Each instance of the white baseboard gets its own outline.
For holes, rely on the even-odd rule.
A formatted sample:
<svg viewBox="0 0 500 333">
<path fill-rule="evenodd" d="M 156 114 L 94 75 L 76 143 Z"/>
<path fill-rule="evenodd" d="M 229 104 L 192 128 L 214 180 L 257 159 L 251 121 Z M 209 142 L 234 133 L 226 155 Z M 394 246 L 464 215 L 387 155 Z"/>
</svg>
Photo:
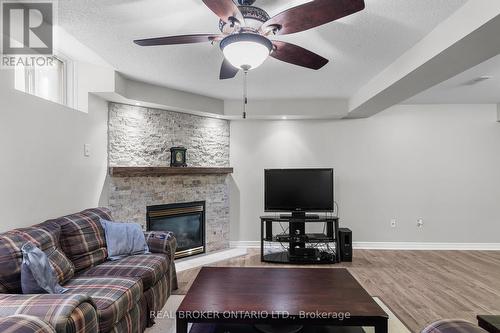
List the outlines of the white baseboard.
<svg viewBox="0 0 500 333">
<path fill-rule="evenodd" d="M 353 242 L 353 249 L 368 249 L 391 250 L 471 250 L 494 251 L 500 251 L 500 243 L 445 243 L 423 242 Z M 260 241 L 231 241 L 229 245 L 233 248 L 260 248 Z"/>
<path fill-rule="evenodd" d="M 353 249 L 369 249 L 392 250 L 493 250 L 495 251 L 500 250 L 500 243 L 447 243 L 425 242 L 353 242 Z"/>
<path fill-rule="evenodd" d="M 229 249 L 195 256 L 176 260 L 176 264 L 175 262 L 177 272 L 179 272 L 190 269 L 205 265 L 209 265 L 216 262 L 233 258 L 246 255 L 247 253 L 245 248 L 232 248 L 234 249 Z"/>
<path fill-rule="evenodd" d="M 233 248 L 260 248 L 261 244 L 260 241 L 230 241 L 230 247 Z"/>
</svg>

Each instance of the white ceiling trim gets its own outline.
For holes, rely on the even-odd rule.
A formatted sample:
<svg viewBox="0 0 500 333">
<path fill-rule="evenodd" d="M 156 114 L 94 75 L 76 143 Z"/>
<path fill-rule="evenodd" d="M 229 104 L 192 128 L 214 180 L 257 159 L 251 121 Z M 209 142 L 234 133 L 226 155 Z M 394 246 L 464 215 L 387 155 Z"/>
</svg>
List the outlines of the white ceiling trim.
<svg viewBox="0 0 500 333">
<path fill-rule="evenodd" d="M 115 71 L 115 83 L 112 91 L 100 92 L 93 92 L 99 96 L 113 102 L 159 109 L 230 120 L 242 120 L 243 105 L 241 100 L 223 100 L 164 87 L 158 86 L 128 78 Z M 253 100 L 247 105 L 248 119 L 264 120 L 293 119 L 340 119 L 348 113 L 348 99 L 285 99 L 275 100 Z"/>
<path fill-rule="evenodd" d="M 247 117 L 250 119 L 340 119 L 347 115 L 348 111 L 348 99 L 328 99 L 324 98 L 306 99 L 292 99 L 250 100 L 247 106 Z M 226 100 L 224 103 L 224 114 L 232 119 L 242 119 L 242 115 L 243 107 L 242 100 Z"/>
</svg>

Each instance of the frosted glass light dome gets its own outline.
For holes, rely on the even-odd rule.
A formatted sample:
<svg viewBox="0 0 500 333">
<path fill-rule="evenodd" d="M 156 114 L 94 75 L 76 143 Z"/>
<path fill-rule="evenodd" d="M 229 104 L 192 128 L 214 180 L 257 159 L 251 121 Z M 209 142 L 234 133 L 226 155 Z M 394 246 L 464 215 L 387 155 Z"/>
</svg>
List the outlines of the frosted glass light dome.
<svg viewBox="0 0 500 333">
<path fill-rule="evenodd" d="M 225 57 L 234 67 L 247 70 L 250 69 L 254 69 L 260 66 L 268 57 L 272 49 L 272 44 L 270 40 L 265 37 L 258 34 L 250 33 L 238 33 L 226 37 L 221 41 L 220 46 Z"/>
</svg>

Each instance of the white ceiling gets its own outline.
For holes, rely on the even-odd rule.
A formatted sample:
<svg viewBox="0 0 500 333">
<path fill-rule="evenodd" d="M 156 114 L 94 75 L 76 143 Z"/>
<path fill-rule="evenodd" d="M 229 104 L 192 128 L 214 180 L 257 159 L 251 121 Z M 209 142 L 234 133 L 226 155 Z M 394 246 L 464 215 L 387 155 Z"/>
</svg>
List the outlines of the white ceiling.
<svg viewBox="0 0 500 333">
<path fill-rule="evenodd" d="M 59 24 L 78 39 L 95 51 L 119 71 L 134 79 L 219 98 L 230 99 L 241 98 L 241 73 L 234 80 L 218 81 L 219 70 L 223 55 L 217 46 L 207 43 L 143 48 L 132 43 L 132 39 L 194 33 L 218 33 L 218 18 L 199 0 L 59 0 Z M 331 60 L 329 64 L 319 71 L 308 70 L 269 58 L 263 65 L 249 74 L 249 97 L 254 98 L 309 98 L 313 97 L 332 98 L 349 98 L 362 86 L 425 36 L 442 21 L 458 9 L 467 0 L 365 0 L 367 6 L 364 11 L 312 30 L 280 37 L 280 39 L 303 46 Z M 307 1 L 257 0 L 255 4 L 267 10 L 271 16 L 289 7 Z"/>
<path fill-rule="evenodd" d="M 493 104 L 500 103 L 500 55 L 499 55 L 472 68 L 421 93 L 404 102 L 406 104 Z M 470 84 L 475 80 L 483 76 L 491 77 L 490 79 L 474 84 Z"/>
</svg>

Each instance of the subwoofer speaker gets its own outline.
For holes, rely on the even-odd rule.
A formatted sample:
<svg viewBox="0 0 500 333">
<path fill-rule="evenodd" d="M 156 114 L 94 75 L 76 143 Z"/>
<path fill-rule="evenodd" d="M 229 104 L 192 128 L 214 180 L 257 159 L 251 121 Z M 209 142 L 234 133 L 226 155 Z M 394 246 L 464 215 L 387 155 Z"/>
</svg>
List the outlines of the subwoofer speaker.
<svg viewBox="0 0 500 333">
<path fill-rule="evenodd" d="M 343 262 L 352 262 L 352 232 L 350 229 L 346 228 L 339 228 L 339 238 L 340 256 L 340 260 Z"/>
</svg>

